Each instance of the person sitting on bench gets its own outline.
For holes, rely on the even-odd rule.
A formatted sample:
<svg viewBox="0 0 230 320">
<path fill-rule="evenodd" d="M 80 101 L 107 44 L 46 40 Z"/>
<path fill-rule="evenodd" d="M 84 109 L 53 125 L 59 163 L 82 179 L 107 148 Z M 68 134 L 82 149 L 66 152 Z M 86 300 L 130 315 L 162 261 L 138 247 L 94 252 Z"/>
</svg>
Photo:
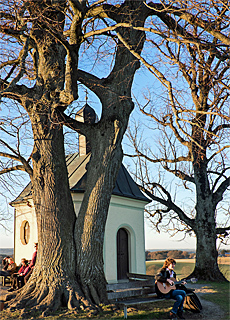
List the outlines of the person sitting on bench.
<svg viewBox="0 0 230 320">
<path fill-rule="evenodd" d="M 39 243 L 35 243 L 34 246 L 35 251 L 34 252 L 32 256 L 32 258 L 29 264 L 29 271 L 24 278 L 25 283 L 27 283 L 27 282 L 31 275 L 35 266 L 37 256 L 38 244 Z"/>
<path fill-rule="evenodd" d="M 24 285 L 24 279 L 25 275 L 29 272 L 28 261 L 24 258 L 22 258 L 21 261 L 21 267 L 17 273 L 13 273 L 11 276 L 11 287 L 8 291 L 10 292 L 16 290 L 17 290 Z"/>
<path fill-rule="evenodd" d="M 174 270 L 175 264 L 176 266 L 176 262 L 175 260 L 171 258 L 167 258 L 165 261 L 163 266 L 158 273 L 155 278 L 156 280 L 156 292 L 159 298 L 173 299 L 176 300 L 172 309 L 169 315 L 170 319 L 177 319 L 177 315 L 180 319 L 185 319 L 183 315 L 183 308 L 184 300 L 186 296 L 186 292 L 183 290 L 179 290 L 175 287 L 174 283 L 176 278 L 176 274 Z M 168 286 L 168 293 L 162 293 L 159 288 L 161 288 L 161 285 L 164 285 L 163 286 L 162 291 L 166 292 L 165 288 L 167 289 Z M 184 280 L 184 284 L 186 283 Z M 162 284 L 160 285 L 158 283 Z"/>
<path fill-rule="evenodd" d="M 3 258 L 2 263 L 3 266 L 2 270 L 7 270 L 9 264 L 8 259 L 9 261 L 10 256 L 5 256 L 7 257 Z"/>
<path fill-rule="evenodd" d="M 11 274 L 15 272 L 17 267 L 15 262 L 14 262 L 13 258 L 8 258 L 7 261 L 8 262 L 7 269 L 2 268 L 4 269 L 0 271 L 0 276 L 5 276 L 3 277 L 11 276 Z"/>
</svg>

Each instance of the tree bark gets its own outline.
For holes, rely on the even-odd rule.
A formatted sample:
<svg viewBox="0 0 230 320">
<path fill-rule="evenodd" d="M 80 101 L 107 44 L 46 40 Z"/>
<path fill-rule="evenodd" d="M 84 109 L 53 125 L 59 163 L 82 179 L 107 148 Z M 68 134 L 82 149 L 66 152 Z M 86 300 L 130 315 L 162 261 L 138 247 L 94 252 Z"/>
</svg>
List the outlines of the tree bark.
<svg viewBox="0 0 230 320">
<path fill-rule="evenodd" d="M 218 264 L 218 252 L 216 246 L 216 242 L 217 236 L 216 236 L 215 207 L 213 204 L 212 198 L 212 194 L 210 192 L 205 198 L 199 187 L 200 184 L 197 186 L 197 194 L 196 217 L 194 231 L 196 235 L 196 262 L 194 271 L 190 277 L 194 276 L 201 280 L 212 281 L 226 281 L 226 279 L 219 269 Z M 204 181 L 200 183 L 204 185 Z"/>
<path fill-rule="evenodd" d="M 33 165 L 33 173 L 32 182 L 34 203 L 36 210 L 39 240 L 38 256 L 35 269 L 29 281 L 8 304 L 10 309 L 21 309 L 24 316 L 36 310 L 42 310 L 44 315 L 50 311 L 54 311 L 64 304 L 71 308 L 82 306 L 86 308 L 97 308 L 98 304 L 108 302 L 106 291 L 106 282 L 103 263 L 103 250 L 105 226 L 111 195 L 122 160 L 123 154 L 121 144 L 122 138 L 127 127 L 129 116 L 134 107 L 131 98 L 131 88 L 134 75 L 140 64 L 122 43 L 118 43 L 113 70 L 107 78 L 101 80 L 97 78 L 98 83 L 84 83 L 84 79 L 80 79 L 78 71 L 77 60 L 79 45 L 77 41 L 68 45 L 63 37 L 57 38 L 59 34 L 51 35 L 56 32 L 49 25 L 50 18 L 48 6 L 47 21 L 45 21 L 45 9 L 40 16 L 41 3 L 46 9 L 46 1 L 40 3 L 35 2 L 35 6 L 41 21 L 34 22 L 33 29 L 30 34 L 36 44 L 38 60 L 37 72 L 38 78 L 33 90 L 35 94 L 22 102 L 30 117 L 34 136 Z M 103 110 L 101 120 L 96 124 L 82 129 L 90 142 L 92 150 L 91 158 L 87 168 L 87 183 L 83 201 L 77 220 L 75 215 L 69 187 L 67 171 L 65 161 L 62 127 L 59 115 L 77 96 L 77 75 L 78 80 L 95 92 L 101 101 Z M 121 8 L 123 12 L 117 16 L 118 22 L 125 21 L 143 25 L 145 18 L 142 13 L 145 7 L 142 1 L 130 2 L 125 1 Z M 142 31 L 120 28 L 119 32 L 125 40 L 140 52 L 143 46 L 145 37 Z M 50 13 L 54 13 L 53 20 L 62 15 L 59 11 L 55 14 L 55 8 Z M 61 27 L 65 17 L 61 18 L 57 27 Z M 139 6 L 138 15 L 136 10 Z"/>
<path fill-rule="evenodd" d="M 31 119 L 33 130 L 35 143 L 32 157 L 33 161 L 33 172 L 32 185 L 34 204 L 36 209 L 36 213 L 38 233 L 38 251 L 36 263 L 34 270 L 27 284 L 20 290 L 15 299 L 11 300 L 8 304 L 11 309 L 22 309 L 23 314 L 26 313 L 24 308 L 30 308 L 30 312 L 38 309 L 44 312 L 48 310 L 56 311 L 63 303 L 66 305 L 70 297 L 69 293 L 71 287 L 79 293 L 81 292 L 76 281 L 75 272 L 76 265 L 75 260 L 74 227 L 76 217 L 70 192 L 64 153 L 64 146 L 62 126 L 52 124 L 48 116 L 42 115 L 42 119 L 37 115 L 31 115 Z M 80 306 L 75 298 L 73 305 Z M 48 131 L 47 128 L 53 128 Z"/>
<path fill-rule="evenodd" d="M 211 191 L 208 176 L 206 152 L 205 147 L 201 150 L 198 146 L 193 146 L 193 152 L 194 160 L 193 158 L 194 177 L 196 188 L 196 215 L 194 227 L 194 231 L 196 235 L 196 239 L 197 243 L 196 248 L 196 263 L 195 268 L 191 276 L 194 276 L 201 280 L 222 281 L 227 281 L 219 269 L 217 260 L 218 254 L 216 247 L 216 226 L 215 215 L 216 205 L 213 199 L 213 192 Z M 194 129 L 194 138 L 200 137 L 196 140 L 202 145 L 205 146 L 202 130 L 198 129 Z"/>
<path fill-rule="evenodd" d="M 215 223 L 207 223 L 200 221 L 195 229 L 197 246 L 196 247 L 196 263 L 195 268 L 193 272 L 189 277 L 195 277 L 199 280 L 214 281 L 227 281 L 226 279 L 219 269 L 217 260 L 218 256 L 218 252 L 216 248 L 216 236 Z"/>
<path fill-rule="evenodd" d="M 112 192 L 123 157 L 123 153 L 121 144 L 123 136 L 127 127 L 129 118 L 134 106 L 131 97 L 131 88 L 134 75 L 140 64 L 139 62 L 119 40 L 116 54 L 115 63 L 112 71 L 108 77 L 100 81 L 100 85 L 94 85 L 93 79 L 85 80 L 81 78 L 81 72 L 78 79 L 97 94 L 101 101 L 103 110 L 101 120 L 87 132 L 87 137 L 91 145 L 91 158 L 87 168 L 87 180 L 85 193 L 76 224 L 75 231 L 75 236 L 77 260 L 77 276 L 86 297 L 90 301 L 97 304 L 102 303 L 107 303 L 106 284 L 106 280 L 104 275 L 103 252 L 105 226 Z M 145 18 L 145 7 L 141 1 L 128 2 L 121 6 L 121 16 L 117 16 L 119 22 L 128 22 L 132 21 L 133 25 L 143 25 Z M 118 33 L 130 44 L 135 48 L 137 52 L 141 52 L 145 39 L 145 34 L 137 30 L 130 30 L 125 28 L 121 28 Z"/>
<path fill-rule="evenodd" d="M 128 122 L 128 117 L 125 121 L 107 120 L 101 125 L 105 129 L 96 132 L 90 138 L 92 149 L 90 161 L 87 166 L 87 183 L 81 208 L 76 222 L 75 233 L 77 260 L 77 276 L 85 295 L 89 301 L 97 304 L 102 303 L 108 303 L 106 288 L 106 280 L 104 274 L 103 249 L 105 227 L 112 191 L 115 185 L 117 175 L 122 161 L 123 155 L 121 144 L 122 138 Z"/>
</svg>

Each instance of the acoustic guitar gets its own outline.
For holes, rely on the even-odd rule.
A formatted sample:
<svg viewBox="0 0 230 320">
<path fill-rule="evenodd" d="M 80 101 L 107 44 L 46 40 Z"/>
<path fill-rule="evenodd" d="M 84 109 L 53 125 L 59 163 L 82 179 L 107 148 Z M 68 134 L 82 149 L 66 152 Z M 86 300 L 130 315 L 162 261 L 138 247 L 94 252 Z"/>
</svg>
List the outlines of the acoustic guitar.
<svg viewBox="0 0 230 320">
<path fill-rule="evenodd" d="M 157 286 L 159 290 L 162 294 L 166 294 L 170 292 L 171 290 L 175 290 L 176 289 L 176 285 L 179 284 L 183 283 L 185 281 L 186 283 L 190 282 L 195 283 L 197 282 L 197 279 L 193 278 L 192 278 L 188 280 L 175 281 L 177 280 L 173 278 L 169 278 L 174 282 L 172 285 L 167 282 L 165 283 L 161 282 L 157 280 L 156 283 Z"/>
</svg>

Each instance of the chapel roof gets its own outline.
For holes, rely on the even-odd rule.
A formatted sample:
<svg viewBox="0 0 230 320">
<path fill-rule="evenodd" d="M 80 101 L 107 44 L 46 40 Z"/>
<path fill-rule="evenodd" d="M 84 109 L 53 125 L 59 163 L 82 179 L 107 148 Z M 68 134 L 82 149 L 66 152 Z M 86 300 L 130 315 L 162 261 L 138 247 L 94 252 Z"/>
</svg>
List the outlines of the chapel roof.
<svg viewBox="0 0 230 320">
<path fill-rule="evenodd" d="M 84 193 L 86 184 L 86 179 L 87 175 L 86 166 L 90 158 L 90 153 L 83 156 L 79 156 L 78 152 L 70 155 L 66 156 L 66 161 L 68 173 L 70 189 L 72 193 Z M 116 182 L 112 194 L 115 195 L 124 197 L 143 201 L 150 202 L 150 200 L 143 194 L 126 169 L 123 164 L 122 164 L 119 170 Z M 31 181 L 25 188 L 18 196 L 17 198 L 10 203 L 13 206 L 18 203 L 23 202 L 32 198 L 32 194 Z"/>
</svg>

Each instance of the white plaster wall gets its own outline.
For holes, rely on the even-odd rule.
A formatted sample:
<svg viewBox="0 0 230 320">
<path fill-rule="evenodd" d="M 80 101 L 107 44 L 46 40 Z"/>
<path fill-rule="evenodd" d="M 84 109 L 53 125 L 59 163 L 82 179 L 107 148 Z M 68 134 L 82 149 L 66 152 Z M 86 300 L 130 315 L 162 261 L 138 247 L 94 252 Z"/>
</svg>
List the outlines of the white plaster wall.
<svg viewBox="0 0 230 320">
<path fill-rule="evenodd" d="M 111 199 L 107 221 L 105 231 L 104 249 L 103 252 L 105 276 L 108 282 L 112 283 L 117 281 L 117 256 L 116 239 L 118 230 L 121 228 L 125 228 L 128 232 L 129 244 L 129 272 L 145 274 L 146 270 L 145 265 L 145 250 L 144 227 L 144 202 L 138 200 L 121 197 L 113 195 Z M 32 208 L 26 204 L 22 204 L 15 206 L 16 212 L 15 237 L 15 261 L 18 265 L 22 258 L 31 259 L 34 249 L 34 242 L 38 242 L 37 228 L 35 212 L 32 201 L 30 201 Z M 20 238 L 20 226 L 24 220 L 28 220 L 30 227 L 30 239 L 27 245 L 22 245 Z M 83 194 L 79 193 L 72 194 L 76 214 L 78 214 L 83 197 Z"/>
<path fill-rule="evenodd" d="M 15 248 L 15 256 L 14 258 L 17 265 L 21 262 L 21 258 L 25 258 L 29 260 L 31 260 L 33 252 L 34 252 L 34 243 L 39 241 L 38 240 L 37 229 L 36 217 L 34 208 L 32 200 L 29 202 L 32 207 L 29 207 L 27 204 L 23 203 L 15 206 L 15 213 L 16 217 L 15 222 L 15 244 L 14 242 Z M 20 237 L 20 228 L 24 220 L 26 220 L 29 222 L 30 230 L 30 237 L 27 245 L 22 244 Z"/>
<path fill-rule="evenodd" d="M 104 253 L 104 266 L 106 278 L 109 283 L 113 283 L 117 281 L 117 233 L 120 228 L 124 228 L 128 231 L 129 261 L 129 272 L 138 273 L 146 274 L 145 259 L 145 250 L 144 227 L 144 202 L 137 200 L 133 200 L 116 196 L 112 196 L 105 230 Z"/>
<path fill-rule="evenodd" d="M 104 248 L 103 252 L 105 276 L 109 283 L 113 283 L 117 281 L 117 233 L 120 228 L 124 228 L 128 231 L 129 251 L 129 272 L 145 274 L 146 273 L 145 258 L 145 249 L 144 226 L 144 210 L 145 202 L 133 199 L 130 199 L 113 195 L 111 199 L 105 231 Z M 78 214 L 83 197 L 79 192 L 72 195 L 76 214 Z"/>
</svg>

